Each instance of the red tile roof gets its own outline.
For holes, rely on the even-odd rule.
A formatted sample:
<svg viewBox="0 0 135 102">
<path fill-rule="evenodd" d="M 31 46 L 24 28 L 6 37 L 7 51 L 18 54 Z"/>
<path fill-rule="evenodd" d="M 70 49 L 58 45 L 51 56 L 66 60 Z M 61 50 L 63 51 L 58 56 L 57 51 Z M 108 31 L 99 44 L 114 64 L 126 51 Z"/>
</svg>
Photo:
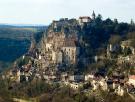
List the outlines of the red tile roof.
<svg viewBox="0 0 135 102">
<path fill-rule="evenodd" d="M 131 75 L 130 77 L 129 75 L 129 79 L 131 79 L 135 80 L 135 75 Z"/>
</svg>

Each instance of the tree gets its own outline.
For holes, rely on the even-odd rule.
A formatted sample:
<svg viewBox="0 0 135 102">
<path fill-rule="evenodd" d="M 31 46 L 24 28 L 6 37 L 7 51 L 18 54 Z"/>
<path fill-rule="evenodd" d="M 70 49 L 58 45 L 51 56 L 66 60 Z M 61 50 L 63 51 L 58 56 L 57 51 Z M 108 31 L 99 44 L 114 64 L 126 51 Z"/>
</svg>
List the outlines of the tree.
<svg viewBox="0 0 135 102">
<path fill-rule="evenodd" d="M 127 39 L 135 39 L 135 32 L 129 32 L 127 35 Z"/>
<path fill-rule="evenodd" d="M 125 56 L 130 55 L 128 54 L 132 54 L 132 52 L 130 48 L 128 47 L 129 48 L 124 48 L 123 53 Z"/>
<path fill-rule="evenodd" d="M 102 23 L 102 15 L 100 14 L 99 13 L 95 20 L 95 23 L 99 25 L 100 24 Z"/>
<path fill-rule="evenodd" d="M 115 44 L 119 44 L 121 40 L 121 37 L 118 35 L 112 35 L 109 40 L 109 43 L 115 45 Z"/>
<path fill-rule="evenodd" d="M 51 98 L 51 95 L 49 94 L 44 94 L 39 97 L 39 102 L 50 102 Z"/>
<path fill-rule="evenodd" d="M 17 63 L 20 68 L 21 66 L 29 63 L 30 60 L 31 62 L 31 58 L 26 56 L 23 60 L 22 57 L 17 60 Z"/>
</svg>

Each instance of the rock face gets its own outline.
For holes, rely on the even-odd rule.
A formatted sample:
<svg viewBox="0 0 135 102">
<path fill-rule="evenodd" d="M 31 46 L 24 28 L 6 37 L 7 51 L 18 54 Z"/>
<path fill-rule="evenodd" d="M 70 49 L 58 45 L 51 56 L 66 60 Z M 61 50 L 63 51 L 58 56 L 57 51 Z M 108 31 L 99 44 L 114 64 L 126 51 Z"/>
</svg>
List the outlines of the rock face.
<svg viewBox="0 0 135 102">
<path fill-rule="evenodd" d="M 79 49 L 80 51 L 79 42 L 79 35 L 81 31 L 81 28 L 78 21 L 75 19 L 69 19 L 71 20 L 66 19 L 62 19 L 59 21 L 53 21 L 53 22 L 48 28 L 42 39 L 41 44 L 41 52 L 43 56 L 44 60 L 46 60 L 50 62 L 48 63 L 59 64 L 76 64 L 78 61 Z"/>
</svg>

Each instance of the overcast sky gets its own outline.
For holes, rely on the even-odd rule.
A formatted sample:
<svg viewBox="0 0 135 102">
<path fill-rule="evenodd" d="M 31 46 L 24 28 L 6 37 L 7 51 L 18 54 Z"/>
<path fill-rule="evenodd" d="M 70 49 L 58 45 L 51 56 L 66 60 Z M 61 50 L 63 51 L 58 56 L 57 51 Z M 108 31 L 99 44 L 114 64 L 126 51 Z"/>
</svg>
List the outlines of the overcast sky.
<svg viewBox="0 0 135 102">
<path fill-rule="evenodd" d="M 118 20 L 128 22 L 132 19 L 131 18 L 135 20 L 135 12 L 134 14 L 135 6 L 135 0 L 0 0 L 0 23 L 28 24 L 45 24 L 45 25 L 49 24 L 52 20 L 56 20 L 63 17 L 66 18 L 77 18 L 80 16 L 91 16 L 93 9 L 97 15 L 99 12 L 103 17 L 104 19 L 110 17 L 111 19 L 118 18 Z"/>
</svg>

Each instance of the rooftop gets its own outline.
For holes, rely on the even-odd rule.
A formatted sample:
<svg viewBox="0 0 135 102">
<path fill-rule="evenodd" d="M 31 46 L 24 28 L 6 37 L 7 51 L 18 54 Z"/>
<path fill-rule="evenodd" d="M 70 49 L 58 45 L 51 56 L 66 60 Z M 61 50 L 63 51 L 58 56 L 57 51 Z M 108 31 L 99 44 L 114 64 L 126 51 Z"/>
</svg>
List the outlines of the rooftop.
<svg viewBox="0 0 135 102">
<path fill-rule="evenodd" d="M 83 17 L 79 17 L 79 19 L 92 19 L 88 16 L 81 16 Z"/>
<path fill-rule="evenodd" d="M 65 39 L 65 40 L 64 46 L 67 47 L 77 47 L 78 46 L 77 41 L 76 41 L 72 39 Z"/>
<path fill-rule="evenodd" d="M 129 75 L 129 79 L 131 79 L 135 80 L 135 75 L 131 75 L 130 77 Z"/>
</svg>

